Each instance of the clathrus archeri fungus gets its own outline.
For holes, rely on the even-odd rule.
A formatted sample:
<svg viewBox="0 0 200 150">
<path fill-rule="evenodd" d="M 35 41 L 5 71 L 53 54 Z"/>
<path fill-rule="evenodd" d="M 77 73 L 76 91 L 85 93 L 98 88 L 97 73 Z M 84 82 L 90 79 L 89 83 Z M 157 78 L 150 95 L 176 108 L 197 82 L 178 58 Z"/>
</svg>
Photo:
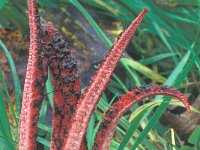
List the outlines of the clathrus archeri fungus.
<svg viewBox="0 0 200 150">
<path fill-rule="evenodd" d="M 67 45 L 62 36 L 54 26 L 52 23 L 46 23 L 41 19 L 37 9 L 36 0 L 28 0 L 28 12 L 30 31 L 30 45 L 28 62 L 25 82 L 24 87 L 22 106 L 19 127 L 19 150 L 31 150 L 36 149 L 37 126 L 39 117 L 39 111 L 44 98 L 45 84 L 47 79 L 48 69 L 49 69 L 54 90 L 53 103 L 54 101 L 52 128 L 51 149 L 54 150 L 82 150 L 87 149 L 84 140 L 87 127 L 91 116 L 102 94 L 110 80 L 112 74 L 119 60 L 139 25 L 142 21 L 147 11 L 145 8 L 121 35 L 113 46 L 109 51 L 99 68 L 96 72 L 89 86 L 83 95 L 79 94 L 81 90 L 79 76 L 77 72 L 77 67 L 75 59 L 71 55 L 70 51 L 68 50 Z M 169 95 L 180 99 L 184 104 L 187 110 L 189 110 L 189 105 L 186 98 L 177 90 L 168 86 L 163 85 L 149 84 L 149 85 L 137 87 L 130 92 L 121 96 L 118 102 L 117 102 L 110 107 L 106 113 L 102 122 L 94 144 L 93 149 L 104 150 L 109 149 L 113 134 L 119 119 L 131 106 L 146 97 L 152 95 Z"/>
</svg>

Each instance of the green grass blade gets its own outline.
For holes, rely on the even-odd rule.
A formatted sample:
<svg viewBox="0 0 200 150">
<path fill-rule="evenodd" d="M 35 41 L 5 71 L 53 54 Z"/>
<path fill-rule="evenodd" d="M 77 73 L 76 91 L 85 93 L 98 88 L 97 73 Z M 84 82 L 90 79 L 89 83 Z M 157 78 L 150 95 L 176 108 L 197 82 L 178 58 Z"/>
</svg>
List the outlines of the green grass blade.
<svg viewBox="0 0 200 150">
<path fill-rule="evenodd" d="M 18 143 L 17 141 L 14 141 L 12 139 L 9 139 L 5 137 L 0 135 L 0 142 L 4 141 L 3 142 L 6 142 L 9 141 L 13 143 L 14 145 L 17 145 Z M 1 144 L 0 145 L 1 149 L 3 146 L 1 146 Z M 2 145 L 3 145 L 3 144 Z"/>
<path fill-rule="evenodd" d="M 46 84 L 46 89 L 49 102 L 52 109 L 53 109 L 53 91 L 54 91 L 51 81 L 50 73 L 48 70 L 48 78 Z"/>
<path fill-rule="evenodd" d="M 95 114 L 93 114 L 90 119 L 90 120 L 86 134 L 87 142 L 87 144 L 88 150 L 92 150 L 93 142 L 94 144 L 94 140 L 93 133 L 94 135 L 95 125 L 94 127 L 95 123 Z"/>
<path fill-rule="evenodd" d="M 165 12 L 165 15 L 175 20 L 180 21 L 186 23 L 190 23 L 198 25 L 198 23 L 194 21 L 184 17 L 181 17 L 177 15 L 170 13 Z"/>
<path fill-rule="evenodd" d="M 130 75 L 133 81 L 134 79 L 135 83 L 136 87 L 137 86 L 141 85 L 139 78 L 136 73 L 132 70 L 130 68 L 126 63 L 123 62 L 125 61 L 121 61 L 121 63 L 124 67 L 126 70 Z"/>
<path fill-rule="evenodd" d="M 11 139 L 10 140 L 6 140 L 6 141 L 2 143 L 4 143 L 3 147 L 0 148 L 10 149 L 10 150 L 14 149 L 15 145 L 11 142 L 9 141 L 12 140 L 12 133 L 10 125 L 9 120 L 6 109 L 5 101 L 4 100 L 2 88 L 0 86 L 0 115 L 1 113 L 0 120 L 0 135 L 7 138 L 7 139 Z"/>
<path fill-rule="evenodd" d="M 129 129 L 127 130 L 126 134 L 121 142 L 120 146 L 119 146 L 118 150 L 120 150 L 124 149 L 124 148 L 132 136 L 134 132 L 137 128 L 137 127 L 140 123 L 140 122 L 144 116 L 146 112 L 148 109 L 148 107 L 145 108 L 147 109 L 142 109 L 144 110 L 140 112 L 134 119 L 131 124 Z"/>
<path fill-rule="evenodd" d="M 174 3 L 177 3 L 181 5 L 186 5 L 186 6 L 190 5 L 193 6 L 200 7 L 200 0 L 192 0 L 194 1 L 186 0 L 173 0 Z"/>
<path fill-rule="evenodd" d="M 119 60 L 123 62 L 122 63 L 127 65 L 134 69 L 134 70 L 138 71 L 147 77 L 153 80 L 154 81 L 161 82 L 159 83 L 163 83 L 167 80 L 166 79 L 157 73 L 153 71 L 147 67 L 143 65 L 138 62 L 131 59 L 126 58 L 122 58 Z"/>
<path fill-rule="evenodd" d="M 191 51 L 188 51 L 182 59 L 178 64 L 169 77 L 165 83 L 166 84 L 171 86 L 174 85 L 175 87 L 179 87 L 177 86 L 179 85 L 175 86 L 175 82 L 177 82 L 177 79 L 181 79 L 181 83 L 185 77 L 185 76 L 181 78 L 179 77 L 181 74 L 188 73 L 189 69 L 188 71 L 185 70 L 185 66 L 187 66 L 188 61 L 191 54 Z"/>
<path fill-rule="evenodd" d="M 14 81 L 15 92 L 16 96 L 16 102 L 17 114 L 19 117 L 20 111 L 21 95 L 22 92 L 21 91 L 21 86 L 20 84 L 18 75 L 16 69 L 14 61 L 11 55 L 8 50 L 0 38 L 0 45 L 2 48 L 4 52 L 8 59 L 9 63 L 12 73 Z"/>
<path fill-rule="evenodd" d="M 48 108 L 47 102 L 48 101 L 44 100 L 41 107 L 40 111 L 39 122 L 43 123 L 45 120 L 45 119 L 47 112 L 47 106 Z"/>
<path fill-rule="evenodd" d="M 14 119 L 17 126 L 18 126 L 18 121 L 15 113 L 11 99 L 9 94 L 8 91 L 4 78 L 2 73 L 1 66 L 0 68 L 0 82 L 1 80 L 0 84 L 1 82 L 3 87 L 7 100 L 8 100 L 9 107 L 11 108 L 12 115 Z"/>
<path fill-rule="evenodd" d="M 48 126 L 39 122 L 38 124 L 38 128 L 43 130 L 44 131 L 45 131 L 51 134 L 52 132 L 52 131 L 51 127 Z"/>
<path fill-rule="evenodd" d="M 116 84 L 122 88 L 124 92 L 128 92 L 128 90 L 125 85 L 116 74 L 113 73 L 112 77 L 116 80 L 118 84 Z"/>
<path fill-rule="evenodd" d="M 157 62 L 170 57 L 173 56 L 177 55 L 173 53 L 164 53 L 166 54 L 161 54 L 154 56 L 150 58 L 148 58 L 144 60 L 140 60 L 139 62 L 144 65 L 149 65 Z"/>
<path fill-rule="evenodd" d="M 169 49 L 170 53 L 175 53 L 173 49 L 169 43 L 166 37 L 162 31 L 161 30 L 159 26 L 156 22 L 154 22 L 152 23 L 154 27 L 161 39 L 168 49 Z M 177 60 L 173 57 L 174 62 L 177 62 Z"/>
<path fill-rule="evenodd" d="M 43 138 L 39 137 L 37 138 L 37 142 L 38 142 L 49 148 L 50 148 L 50 141 L 47 140 Z"/>
<path fill-rule="evenodd" d="M 74 5 L 74 6 L 78 8 L 78 9 L 85 17 L 94 29 L 99 36 L 105 43 L 109 48 L 112 46 L 112 43 L 109 39 L 104 33 L 94 20 L 89 14 L 83 6 L 76 0 L 70 0 L 68 1 Z"/>
</svg>

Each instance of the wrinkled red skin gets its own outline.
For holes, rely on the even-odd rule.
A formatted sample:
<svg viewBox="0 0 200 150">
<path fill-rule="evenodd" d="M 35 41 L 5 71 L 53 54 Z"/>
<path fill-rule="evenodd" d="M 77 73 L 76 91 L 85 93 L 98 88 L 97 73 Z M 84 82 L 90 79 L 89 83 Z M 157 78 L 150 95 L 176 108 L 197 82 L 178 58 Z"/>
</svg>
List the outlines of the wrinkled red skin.
<svg viewBox="0 0 200 150">
<path fill-rule="evenodd" d="M 99 69 L 95 74 L 90 85 L 83 96 L 80 99 L 76 110 L 74 118 L 73 116 L 72 126 L 69 131 L 69 135 L 66 140 L 66 143 L 64 149 L 67 150 L 77 150 L 79 149 L 86 131 L 88 123 L 90 119 L 91 115 L 99 101 L 100 97 L 105 89 L 110 80 L 112 74 L 116 66 L 126 47 L 133 36 L 140 23 L 141 23 L 147 11 L 148 10 L 144 9 L 143 10 L 139 15 L 123 33 L 108 53 L 101 65 Z"/>
<path fill-rule="evenodd" d="M 77 66 L 75 61 L 70 52 L 67 48 L 66 44 L 62 38 L 61 34 L 55 28 L 52 23 L 47 23 L 46 26 L 47 35 L 44 39 L 47 47 L 49 43 L 51 43 L 49 47 L 50 56 L 49 56 L 51 76 L 52 83 L 55 91 L 53 100 L 54 100 L 53 118 L 52 125 L 52 134 L 51 149 L 53 150 L 58 149 L 56 150 L 63 149 L 64 138 L 65 139 L 68 135 L 68 129 L 71 122 L 72 117 L 76 108 L 77 103 L 80 96 L 81 89 L 79 77 L 77 73 Z"/>
<path fill-rule="evenodd" d="M 45 27 L 45 24 L 40 18 L 35 5 L 35 1 L 29 1 L 29 13 L 28 11 L 30 26 L 30 40 L 31 38 L 30 47 L 29 62 L 27 66 L 27 72 L 22 106 L 22 110 L 20 118 L 19 129 L 19 149 L 36 149 L 37 126 L 39 117 L 39 111 L 44 98 L 45 83 L 47 79 L 48 66 L 49 67 L 52 75 L 52 81 L 55 92 L 54 95 L 54 103 L 52 127 L 53 131 L 52 136 L 51 149 L 62 149 L 63 142 L 67 135 L 69 126 L 72 117 L 78 100 L 80 96 L 80 90 L 81 92 L 79 77 L 77 73 L 77 68 L 76 63 L 71 55 L 70 51 L 67 49 L 66 44 L 59 33 L 50 22 Z M 84 142 L 81 148 L 86 149 Z"/>
<path fill-rule="evenodd" d="M 125 112 L 129 110 L 131 106 L 137 103 L 143 99 L 149 96 L 162 95 L 167 95 L 175 97 L 181 100 L 185 106 L 188 111 L 190 111 L 189 102 L 188 104 L 187 98 L 183 96 L 181 92 L 171 87 L 164 85 L 148 84 L 150 85 L 141 86 L 136 88 L 130 92 L 126 93 L 127 94 L 122 95 L 118 102 L 114 103 L 108 110 L 105 115 L 101 124 L 97 135 L 95 141 L 93 148 L 93 150 L 108 150 L 110 149 L 110 145 L 113 137 L 114 132 L 119 120 Z"/>
<path fill-rule="evenodd" d="M 43 70 L 40 70 L 38 66 L 39 62 L 40 52 L 38 51 L 39 47 L 38 42 L 38 32 L 39 34 L 38 20 L 37 13 L 38 15 L 37 9 L 35 3 L 37 2 L 34 0 L 28 0 L 28 7 L 29 5 L 28 14 L 29 18 L 30 34 L 30 42 L 29 57 L 28 61 L 27 70 L 24 87 L 24 91 L 23 96 L 21 113 L 18 130 L 19 128 L 19 149 L 21 150 L 36 149 L 37 126 L 37 124 L 39 117 L 39 113 L 40 107 L 43 101 L 44 96 L 44 92 L 45 80 L 43 77 Z"/>
</svg>

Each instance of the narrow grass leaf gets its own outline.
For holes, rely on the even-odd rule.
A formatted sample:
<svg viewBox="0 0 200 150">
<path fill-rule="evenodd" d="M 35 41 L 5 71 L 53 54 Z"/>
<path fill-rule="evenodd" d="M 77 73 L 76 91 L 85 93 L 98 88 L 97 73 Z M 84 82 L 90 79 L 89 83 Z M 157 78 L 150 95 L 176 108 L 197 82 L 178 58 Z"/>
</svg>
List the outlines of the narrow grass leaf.
<svg viewBox="0 0 200 150">
<path fill-rule="evenodd" d="M 195 145 L 196 150 L 199 150 L 200 148 L 200 135 L 199 135 L 196 140 Z"/>
<path fill-rule="evenodd" d="M 3 7 L 0 11 L 0 19 L 3 25 L 5 24 L 6 26 L 10 26 L 10 23 L 11 25 L 16 27 L 22 31 L 22 33 L 27 34 L 28 32 L 28 24 L 27 17 L 25 17 L 25 11 L 23 11 L 21 10 L 25 8 L 22 8 L 21 5 L 18 5 L 18 7 L 15 6 L 11 4 L 12 5 L 6 6 L 8 7 Z M 11 2 L 14 3 L 14 1 Z M 20 6 L 21 8 L 20 10 Z"/>
<path fill-rule="evenodd" d="M 112 77 L 117 81 L 117 85 L 122 88 L 124 92 L 128 92 L 128 90 L 124 84 L 116 74 L 113 74 Z"/>
<path fill-rule="evenodd" d="M 198 25 L 198 23 L 194 21 L 187 18 L 178 16 L 174 14 L 165 12 L 165 15 L 175 20 L 180 21 L 185 23 L 187 23 L 185 22 L 190 23 Z"/>
<path fill-rule="evenodd" d="M 154 56 L 150 58 L 148 58 L 144 60 L 140 60 L 139 62 L 144 65 L 149 65 L 157 62 L 170 57 L 173 56 L 177 55 L 173 53 L 164 53 L 166 54 L 161 54 Z"/>
<path fill-rule="evenodd" d="M 1 139 L 0 142 L 4 141 L 5 142 L 9 141 L 12 142 L 14 145 L 17 145 L 18 143 L 18 142 L 11 139 L 9 139 L 5 137 L 0 135 L 0 138 Z M 0 146 L 1 146 L 1 143 Z M 2 145 L 4 145 L 2 144 Z M 3 146 L 1 148 L 3 147 Z"/>
<path fill-rule="evenodd" d="M 53 91 L 54 91 L 51 81 L 50 73 L 48 70 L 48 78 L 46 84 L 46 88 L 49 104 L 50 102 L 51 109 L 53 109 Z"/>
<path fill-rule="evenodd" d="M 5 93 L 6 97 L 8 101 L 8 103 L 12 113 L 12 115 L 15 121 L 15 123 L 18 127 L 18 122 L 14 109 L 14 105 L 12 103 L 8 90 L 6 83 L 4 79 L 1 67 L 0 68 L 0 80 L 1 82 L 0 83 L 2 83 L 3 89 Z"/>
<path fill-rule="evenodd" d="M 148 109 L 148 107 L 147 107 L 144 109 L 139 113 L 137 115 L 132 122 L 129 129 L 127 131 L 122 141 L 121 142 L 120 146 L 119 146 L 118 150 L 120 150 L 124 149 L 124 148 L 128 142 L 131 138 L 134 132 L 137 128 L 137 127 L 140 123 L 140 122 L 144 116 L 146 112 Z"/>
<path fill-rule="evenodd" d="M 161 39 L 168 49 L 169 49 L 170 53 L 175 53 L 173 49 L 170 45 L 168 41 L 167 40 L 166 36 L 164 34 L 161 30 L 159 26 L 156 22 L 154 22 L 152 23 L 154 27 Z M 178 61 L 173 57 L 173 59 L 176 63 Z"/>
<path fill-rule="evenodd" d="M 197 126 L 190 136 L 189 135 L 188 142 L 191 144 L 195 144 L 196 141 L 200 135 L 200 126 Z"/>
<path fill-rule="evenodd" d="M 37 138 L 37 142 L 38 142 L 47 147 L 50 148 L 50 141 L 47 140 L 43 138 L 39 137 Z"/>
<path fill-rule="evenodd" d="M 95 117 L 94 113 L 93 113 L 90 119 L 90 120 L 87 130 L 86 134 L 87 144 L 88 150 L 92 150 L 92 148 L 94 141 L 94 137 L 93 136 L 95 128 L 94 126 L 95 124 Z"/>
<path fill-rule="evenodd" d="M 103 13 L 114 18 L 118 20 L 121 20 L 125 22 L 131 22 L 133 20 L 133 16 L 131 12 L 125 7 L 124 6 L 117 3 L 113 1 L 107 0 L 102 1 L 96 0 L 93 1 L 89 0 L 84 0 L 83 2 L 94 6 L 102 9 L 103 10 L 102 14 Z M 131 16 L 132 17 L 127 17 L 127 16 Z"/>
<path fill-rule="evenodd" d="M 21 94 L 21 86 L 20 84 L 18 75 L 16 69 L 14 61 L 10 53 L 7 48 L 4 44 L 0 38 L 0 45 L 2 48 L 5 54 L 8 59 L 11 70 L 13 77 L 15 90 L 16 98 L 16 102 L 17 114 L 19 117 L 20 112 Z"/>
<path fill-rule="evenodd" d="M 138 76 L 133 69 L 132 71 L 129 66 L 125 63 L 123 62 L 125 61 L 120 61 L 122 65 L 123 65 L 126 70 L 130 75 L 133 81 L 134 79 L 135 83 L 136 86 L 142 85 L 141 84 Z"/>
<path fill-rule="evenodd" d="M 74 6 L 78 8 L 78 9 L 85 17 L 94 29 L 99 36 L 105 43 L 109 48 L 112 46 L 112 43 L 109 39 L 100 28 L 94 20 L 89 14 L 83 6 L 76 0 L 70 0 L 68 1 L 74 5 Z"/>
<path fill-rule="evenodd" d="M 8 139 L 9 139 L 11 140 L 6 140 L 4 143 L 4 144 L 5 149 L 10 149 L 10 150 L 14 149 L 15 145 L 11 142 L 9 141 L 12 140 L 12 133 L 10 125 L 9 120 L 6 109 L 5 101 L 4 100 L 2 88 L 0 86 L 0 115 L 1 113 L 0 120 L 0 132 L 2 136 Z"/>
<path fill-rule="evenodd" d="M 153 80 L 154 81 L 161 82 L 159 83 L 163 83 L 167 80 L 166 79 L 157 73 L 153 71 L 147 67 L 143 65 L 138 62 L 131 59 L 125 58 L 121 58 L 120 61 L 124 62 L 122 63 L 127 65 L 129 66 L 135 70 L 139 72 L 149 78 Z"/>
<path fill-rule="evenodd" d="M 173 2 L 178 3 L 180 5 L 184 5 L 189 6 L 187 5 L 193 6 L 200 7 L 200 0 L 189 1 L 187 0 L 173 0 Z"/>
<path fill-rule="evenodd" d="M 45 119 L 47 112 L 47 106 L 48 108 L 47 102 L 48 101 L 44 100 L 41 107 L 40 111 L 39 122 L 44 122 L 45 120 Z"/>
<path fill-rule="evenodd" d="M 49 0 L 38 0 L 39 5 L 44 7 L 53 8 L 59 8 L 59 6 L 55 1 Z"/>
<path fill-rule="evenodd" d="M 52 132 L 52 131 L 51 127 L 48 126 L 39 122 L 38 124 L 38 128 L 43 130 L 44 131 L 45 131 L 51 134 Z"/>
</svg>

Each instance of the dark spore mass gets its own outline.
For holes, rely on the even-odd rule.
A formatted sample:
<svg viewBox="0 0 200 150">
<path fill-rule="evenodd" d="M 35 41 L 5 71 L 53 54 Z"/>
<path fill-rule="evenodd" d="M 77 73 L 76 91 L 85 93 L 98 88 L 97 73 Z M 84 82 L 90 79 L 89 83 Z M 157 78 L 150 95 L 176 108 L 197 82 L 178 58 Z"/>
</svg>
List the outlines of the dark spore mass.
<svg viewBox="0 0 200 150">
<path fill-rule="evenodd" d="M 167 85 L 162 85 L 161 88 L 163 90 L 169 90 L 171 87 Z"/>
<path fill-rule="evenodd" d="M 101 125 L 102 127 L 103 128 L 105 129 L 109 126 L 107 125 L 111 122 L 108 120 L 104 120 Z"/>
<path fill-rule="evenodd" d="M 56 115 L 57 115 L 61 116 L 62 114 L 61 115 L 62 111 L 62 108 L 56 107 L 55 110 Z"/>
</svg>

